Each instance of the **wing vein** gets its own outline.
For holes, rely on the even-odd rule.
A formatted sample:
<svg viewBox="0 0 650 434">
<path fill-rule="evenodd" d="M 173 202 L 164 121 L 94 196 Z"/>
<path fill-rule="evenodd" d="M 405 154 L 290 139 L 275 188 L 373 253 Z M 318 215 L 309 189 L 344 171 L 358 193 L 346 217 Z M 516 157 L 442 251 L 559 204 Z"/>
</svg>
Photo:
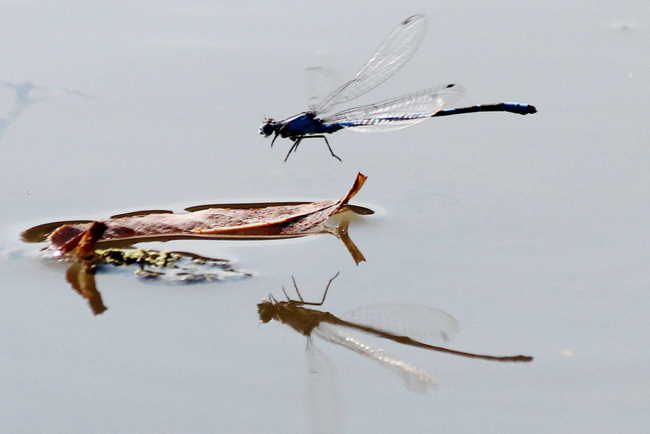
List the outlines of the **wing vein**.
<svg viewBox="0 0 650 434">
<path fill-rule="evenodd" d="M 324 113 L 332 109 L 336 105 L 355 99 L 373 89 L 388 79 L 407 63 L 416 51 L 423 38 L 427 25 L 427 19 L 425 15 L 416 15 L 406 19 L 389 35 L 371 58 L 361 69 L 354 78 L 340 87 L 328 96 L 316 109 L 314 113 Z"/>
</svg>

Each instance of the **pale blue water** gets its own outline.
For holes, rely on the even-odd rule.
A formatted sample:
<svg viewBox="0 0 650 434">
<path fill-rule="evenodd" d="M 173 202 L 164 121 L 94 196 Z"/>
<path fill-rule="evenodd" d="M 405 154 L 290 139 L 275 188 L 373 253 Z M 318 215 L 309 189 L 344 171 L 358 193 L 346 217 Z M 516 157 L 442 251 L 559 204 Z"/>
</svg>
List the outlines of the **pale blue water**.
<svg viewBox="0 0 650 434">
<path fill-rule="evenodd" d="M 650 173 L 647 118 L 650 15 L 644 2 L 432 4 L 428 2 L 311 4 L 291 1 L 264 7 L 251 4 L 61 2 L 26 3 L 1 1 L 0 81 L 16 84 L 31 79 L 33 102 L 16 104 L 13 88 L 0 86 L 2 169 L 0 173 L 0 275 L 2 279 L 0 370 L 0 427 L 3 432 L 106 433 L 308 432 L 305 338 L 279 323 L 259 325 L 255 304 L 272 292 L 277 298 L 295 275 L 306 298 L 319 299 L 326 282 L 340 270 L 324 308 L 337 315 L 360 305 L 392 300 L 439 308 L 457 318 L 461 331 L 449 344 L 454 349 L 504 355 L 525 354 L 536 357 L 530 365 L 502 365 L 387 345 L 387 349 L 430 372 L 441 385 L 425 397 L 408 392 L 399 379 L 359 355 L 316 342 L 337 367 L 345 410 L 345 432 L 603 432 L 642 432 L 649 423 L 650 338 L 647 252 Z M 331 235 L 272 242 L 178 242 L 155 246 L 228 259 L 256 276 L 242 281 L 180 287 L 148 284 L 125 274 L 99 274 L 96 281 L 108 310 L 97 318 L 65 281 L 65 265 L 38 260 L 37 247 L 19 242 L 20 230 L 54 220 L 97 218 L 139 209 L 174 209 L 205 203 L 339 199 L 360 171 L 369 179 L 353 202 L 379 211 L 351 223 L 350 236 L 368 260 L 356 266 L 343 245 Z M 455 81 L 469 89 L 463 105 L 515 100 L 535 104 L 540 112 L 532 116 L 481 114 L 431 120 L 407 130 L 375 135 L 340 131 L 329 140 L 343 164 L 332 158 L 322 142 L 304 143 L 286 164 L 282 162 L 290 144 L 279 140 L 273 148 L 257 133 L 264 116 L 285 117 L 307 109 L 302 70 L 320 63 L 338 69 L 343 80 L 355 72 L 399 21 L 416 13 L 428 13 L 431 25 L 419 51 L 405 68 L 361 103 Z"/>
</svg>

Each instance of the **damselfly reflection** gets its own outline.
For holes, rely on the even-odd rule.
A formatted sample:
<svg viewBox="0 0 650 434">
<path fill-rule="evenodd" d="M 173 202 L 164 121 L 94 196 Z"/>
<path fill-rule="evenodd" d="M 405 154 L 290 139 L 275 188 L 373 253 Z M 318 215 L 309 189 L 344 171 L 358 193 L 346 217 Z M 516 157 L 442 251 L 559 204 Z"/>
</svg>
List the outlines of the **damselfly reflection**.
<svg viewBox="0 0 650 434">
<path fill-rule="evenodd" d="M 465 113 L 502 111 L 523 115 L 535 113 L 537 108 L 528 104 L 507 102 L 443 110 L 444 105 L 457 99 L 463 92 L 462 86 L 449 84 L 427 89 L 384 101 L 345 110 L 325 117 L 320 117 L 339 104 L 356 99 L 375 88 L 395 74 L 414 54 L 423 38 L 427 24 L 426 15 L 415 15 L 403 21 L 387 38 L 354 78 L 341 86 L 328 96 L 318 105 L 311 106 L 308 111 L 280 121 L 268 118 L 260 128 L 260 134 L 267 137 L 273 134 L 272 147 L 278 136 L 289 139 L 294 142 L 285 159 L 295 152 L 303 139 L 316 138 L 323 138 L 332 156 L 341 160 L 333 151 L 325 135 L 347 128 L 360 132 L 375 132 L 401 129 L 421 122 L 430 117 L 445 116 Z"/>
<path fill-rule="evenodd" d="M 321 306 L 324 302 L 331 284 L 339 272 L 327 283 L 321 302 L 304 302 L 294 279 L 293 284 L 299 300 L 292 300 L 282 287 L 287 301 L 278 301 L 271 295 L 257 305 L 260 320 L 264 323 L 275 320 L 288 325 L 308 338 L 308 345 L 312 345 L 311 336 L 315 335 L 322 339 L 344 347 L 378 362 L 383 366 L 403 376 L 409 389 L 419 392 L 424 392 L 436 383 L 435 379 L 421 369 L 401 360 L 379 348 L 362 342 L 348 332 L 358 331 L 406 345 L 464 357 L 503 362 L 530 362 L 534 358 L 527 356 L 494 356 L 458 351 L 422 342 L 405 334 L 403 330 L 408 328 L 410 334 L 433 336 L 445 341 L 457 330 L 457 324 L 454 318 L 447 314 L 438 310 L 417 305 L 404 304 L 368 306 L 350 311 L 349 317 L 356 320 L 350 320 L 334 316 L 330 313 L 308 308 L 303 306 Z M 391 314 L 411 319 L 407 326 L 391 320 Z"/>
</svg>

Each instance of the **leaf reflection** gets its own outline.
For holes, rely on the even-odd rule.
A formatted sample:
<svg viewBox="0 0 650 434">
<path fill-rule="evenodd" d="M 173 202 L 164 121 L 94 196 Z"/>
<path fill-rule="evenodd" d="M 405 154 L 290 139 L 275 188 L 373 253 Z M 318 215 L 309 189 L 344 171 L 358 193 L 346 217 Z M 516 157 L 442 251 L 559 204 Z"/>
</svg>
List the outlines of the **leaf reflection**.
<svg viewBox="0 0 650 434">
<path fill-rule="evenodd" d="M 73 289 L 89 302 L 92 312 L 97 315 L 102 313 L 108 309 L 103 303 L 95 282 L 95 274 L 99 271 L 108 267 L 119 267 L 149 281 L 173 284 L 186 284 L 229 280 L 245 278 L 251 274 L 233 268 L 229 261 L 211 258 L 186 252 L 174 252 L 132 248 L 134 249 L 96 249 L 91 259 L 76 259 L 67 270 L 66 279 Z"/>
<path fill-rule="evenodd" d="M 94 314 L 97 315 L 101 314 L 108 309 L 103 303 L 101 295 L 96 287 L 94 275 L 96 271 L 96 266 L 92 261 L 84 260 L 80 260 L 74 262 L 68 269 L 66 275 L 66 279 L 74 290 L 87 300 Z"/>
</svg>

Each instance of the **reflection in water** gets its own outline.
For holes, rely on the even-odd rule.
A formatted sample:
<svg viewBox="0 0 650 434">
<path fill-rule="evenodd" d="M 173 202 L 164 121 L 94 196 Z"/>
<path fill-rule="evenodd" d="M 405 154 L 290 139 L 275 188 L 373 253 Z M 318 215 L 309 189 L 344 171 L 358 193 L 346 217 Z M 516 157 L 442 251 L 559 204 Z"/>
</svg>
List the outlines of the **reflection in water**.
<svg viewBox="0 0 650 434">
<path fill-rule="evenodd" d="M 96 287 L 94 275 L 98 267 L 91 260 L 78 260 L 71 265 L 67 271 L 66 275 L 66 279 L 74 290 L 76 290 L 81 296 L 87 300 L 94 314 L 97 315 L 102 313 L 108 309 L 103 303 L 101 295 Z"/>
<path fill-rule="evenodd" d="M 100 314 L 107 310 L 102 301 L 101 295 L 95 286 L 95 272 L 104 270 L 108 267 L 120 267 L 128 271 L 133 270 L 133 274 L 149 281 L 173 284 L 184 284 L 220 281 L 227 281 L 249 277 L 251 274 L 234 269 L 228 261 L 220 259 L 214 259 L 186 252 L 176 252 L 139 249 L 97 249 L 91 258 L 75 260 L 67 271 L 66 279 L 74 290 L 87 300 L 94 314 Z"/>
<path fill-rule="evenodd" d="M 65 254 L 60 250 L 54 251 L 52 257 L 73 262 L 66 274 L 66 279 L 73 289 L 88 301 L 94 314 L 100 314 L 107 310 L 97 289 L 95 281 L 96 272 L 107 266 L 134 269 L 134 274 L 149 280 L 170 283 L 193 283 L 230 280 L 252 276 L 248 273 L 234 269 L 228 261 L 210 258 L 186 252 L 178 252 L 160 251 L 137 248 L 118 249 L 114 248 L 97 248 L 98 242 L 108 227 L 100 222 L 92 222 L 75 242 L 74 247 Z M 56 229 L 54 224 L 47 224 L 30 229 L 23 234 L 23 239 L 33 241 L 42 237 L 48 238 L 43 231 Z M 139 241 L 135 238 L 134 243 Z"/>
<path fill-rule="evenodd" d="M 4 111 L 0 118 L 0 138 L 1 138 L 11 122 L 15 120 L 27 107 L 33 104 L 69 94 L 94 99 L 94 97 L 78 91 L 72 90 L 63 90 L 45 93 L 43 92 L 39 95 L 34 95 L 34 91 L 44 90 L 44 88 L 34 85 L 30 80 L 15 83 L 7 81 L 0 82 L 3 87 L 11 89 L 15 92 L 14 101 L 10 108 Z"/>
<path fill-rule="evenodd" d="M 348 316 L 360 320 L 365 319 L 369 324 L 364 324 L 336 317 L 328 312 L 324 312 L 304 307 L 306 305 L 319 306 L 324 303 L 330 284 L 338 276 L 338 272 L 328 283 L 321 301 L 316 303 L 303 301 L 294 279 L 294 284 L 299 300 L 292 300 L 287 295 L 287 301 L 278 301 L 271 295 L 269 301 L 264 300 L 257 306 L 260 319 L 265 324 L 273 319 L 288 325 L 307 337 L 310 346 L 312 334 L 361 354 L 402 375 L 409 389 L 418 392 L 424 392 L 431 386 L 436 384 L 435 380 L 425 372 L 375 347 L 363 343 L 351 335 L 348 331 L 359 331 L 402 344 L 464 357 L 503 362 L 531 362 L 533 357 L 519 355 L 515 356 L 492 356 L 458 351 L 418 341 L 402 333 L 407 328 L 418 335 L 431 336 L 444 340 L 456 332 L 457 326 L 456 321 L 446 313 L 437 310 L 415 305 L 399 304 L 392 309 L 386 305 L 377 305 L 353 310 Z M 391 317 L 393 311 L 397 317 L 410 320 L 408 327 Z"/>
<path fill-rule="evenodd" d="M 436 380 L 423 370 L 356 338 L 352 333 L 358 331 L 402 344 L 464 357 L 503 362 L 530 362 L 534 358 L 527 356 L 493 356 L 457 351 L 423 342 L 447 341 L 458 329 L 457 320 L 442 311 L 417 305 L 399 303 L 370 305 L 355 309 L 339 318 L 329 313 L 304 307 L 305 305 L 318 306 L 323 304 L 332 281 L 337 277 L 339 272 L 327 283 L 321 302 L 304 302 L 294 279 L 294 287 L 299 299 L 293 301 L 282 287 L 287 301 L 278 301 L 271 295 L 256 306 L 261 322 L 266 323 L 275 320 L 288 325 L 307 337 L 307 354 L 309 374 L 309 412 L 311 432 L 326 433 L 342 433 L 343 413 L 335 366 L 312 342 L 312 335 L 341 346 L 376 361 L 386 368 L 402 376 L 409 390 L 423 394 L 437 384 Z"/>
<path fill-rule="evenodd" d="M 310 433 L 343 433 L 343 423 L 345 419 L 343 401 L 341 396 L 337 369 L 331 360 L 320 350 L 308 340 L 307 350 L 308 386 L 308 413 L 310 421 Z"/>
</svg>

